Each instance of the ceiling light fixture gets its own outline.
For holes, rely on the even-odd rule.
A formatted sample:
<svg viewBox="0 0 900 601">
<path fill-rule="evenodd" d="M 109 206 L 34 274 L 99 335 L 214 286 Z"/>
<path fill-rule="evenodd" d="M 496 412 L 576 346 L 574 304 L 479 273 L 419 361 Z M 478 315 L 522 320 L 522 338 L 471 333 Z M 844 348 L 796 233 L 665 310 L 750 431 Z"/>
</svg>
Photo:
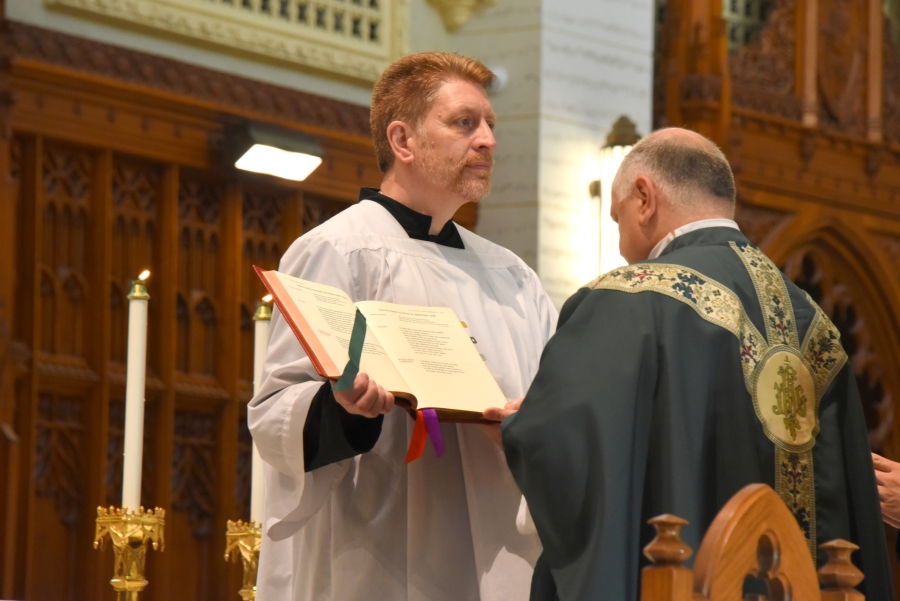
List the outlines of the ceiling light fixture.
<svg viewBox="0 0 900 601">
<path fill-rule="evenodd" d="M 321 164 L 324 153 L 320 143 L 317 139 L 295 131 L 265 124 L 251 123 L 225 129 L 224 160 L 241 170 L 264 174 L 295 181 L 303 181 Z"/>
</svg>

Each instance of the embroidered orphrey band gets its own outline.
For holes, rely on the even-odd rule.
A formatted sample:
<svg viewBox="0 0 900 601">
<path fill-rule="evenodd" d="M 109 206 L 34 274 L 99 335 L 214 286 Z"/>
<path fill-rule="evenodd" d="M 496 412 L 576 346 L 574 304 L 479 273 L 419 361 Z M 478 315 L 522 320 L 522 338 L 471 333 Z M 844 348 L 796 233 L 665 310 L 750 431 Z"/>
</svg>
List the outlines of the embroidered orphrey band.
<svg viewBox="0 0 900 601">
<path fill-rule="evenodd" d="M 763 253 L 751 245 L 731 242 L 732 248 L 740 258 L 753 281 L 764 319 L 765 336 L 754 326 L 736 294 L 730 289 L 698 272 L 683 266 L 667 264 L 636 264 L 614 270 L 587 284 L 587 288 L 616 290 L 632 293 L 648 291 L 666 295 L 692 307 L 700 317 L 731 332 L 738 339 L 745 383 L 765 433 L 775 446 L 775 490 L 792 512 L 805 535 L 814 561 L 816 557 L 816 529 L 815 486 L 812 449 L 819 429 L 818 416 L 819 402 L 833 379 L 847 361 L 847 357 L 840 345 L 838 330 L 818 307 L 804 340 L 800 342 L 792 306 L 782 274 Z"/>
</svg>

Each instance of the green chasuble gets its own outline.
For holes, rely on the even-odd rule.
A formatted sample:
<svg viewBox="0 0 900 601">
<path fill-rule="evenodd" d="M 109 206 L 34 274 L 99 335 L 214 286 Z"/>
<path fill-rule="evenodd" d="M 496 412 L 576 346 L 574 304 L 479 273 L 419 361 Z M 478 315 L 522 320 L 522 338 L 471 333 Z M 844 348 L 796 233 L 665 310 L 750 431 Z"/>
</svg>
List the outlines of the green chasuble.
<svg viewBox="0 0 900 601">
<path fill-rule="evenodd" d="M 812 548 L 839 537 L 861 546 L 853 559 L 866 575 L 861 587 L 869 601 L 893 601 L 885 537 L 864 418 L 855 380 L 835 327 L 807 295 L 787 279 L 739 232 L 729 228 L 706 228 L 677 237 L 657 259 L 617 269 L 596 280 L 570 298 L 561 312 L 558 330 L 545 349 L 538 373 L 518 413 L 503 422 L 503 442 L 510 468 L 527 501 L 545 550 L 533 576 L 533 601 L 638 600 L 640 567 L 646 563 L 641 550 L 655 534 L 647 519 L 669 512 L 688 520 L 681 537 L 696 551 L 714 516 L 731 497 L 748 483 L 766 483 L 775 489 L 795 515 Z"/>
</svg>

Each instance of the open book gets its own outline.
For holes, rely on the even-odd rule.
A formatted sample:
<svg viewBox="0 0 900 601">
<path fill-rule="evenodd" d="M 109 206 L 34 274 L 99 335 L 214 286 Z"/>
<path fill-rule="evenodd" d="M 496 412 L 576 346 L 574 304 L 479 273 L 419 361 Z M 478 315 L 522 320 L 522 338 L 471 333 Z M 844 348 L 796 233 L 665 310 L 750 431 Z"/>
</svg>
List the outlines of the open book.
<svg viewBox="0 0 900 601">
<path fill-rule="evenodd" d="M 406 306 L 376 301 L 362 301 L 355 303 L 339 289 L 293 277 L 276 271 L 255 269 L 321 376 L 334 380 L 339 379 L 348 363 L 350 341 L 357 309 L 365 316 L 367 328 L 360 358 L 359 373 L 366 373 L 381 386 L 395 395 L 397 403 L 410 409 L 435 409 L 440 419 L 447 421 L 483 421 L 482 412 L 489 407 L 503 407 L 507 400 L 489 371 L 464 325 L 451 308 Z"/>
</svg>

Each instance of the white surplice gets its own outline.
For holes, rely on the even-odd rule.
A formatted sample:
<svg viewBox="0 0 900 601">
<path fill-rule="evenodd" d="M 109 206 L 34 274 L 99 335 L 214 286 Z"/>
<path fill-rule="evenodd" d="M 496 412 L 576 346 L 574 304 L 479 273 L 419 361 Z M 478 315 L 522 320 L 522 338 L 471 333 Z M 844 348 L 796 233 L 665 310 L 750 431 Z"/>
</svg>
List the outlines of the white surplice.
<svg viewBox="0 0 900 601">
<path fill-rule="evenodd" d="M 323 382 L 279 312 L 275 310 L 261 389 L 250 403 L 248 417 L 252 433 L 266 466 L 266 505 L 257 597 L 258 601 L 403 601 L 524 601 L 528 598 L 533 565 L 541 551 L 535 534 L 520 534 L 515 525 L 521 498 L 502 453 L 478 424 L 441 424 L 446 453 L 437 460 L 430 442 L 421 458 L 407 466 L 403 463 L 415 422 L 399 407 L 385 417 L 380 437 L 371 452 L 305 473 L 304 468 L 303 430 L 311 400 Z M 377 300 L 410 305 L 451 307 L 465 324 L 507 399 L 523 397 L 536 372 L 541 351 L 555 328 L 557 313 L 534 272 L 512 253 L 460 227 L 464 250 L 411 239 L 390 213 L 376 202 L 361 201 L 298 239 L 285 254 L 278 270 L 291 275 L 340 288 L 354 300 Z"/>
</svg>

